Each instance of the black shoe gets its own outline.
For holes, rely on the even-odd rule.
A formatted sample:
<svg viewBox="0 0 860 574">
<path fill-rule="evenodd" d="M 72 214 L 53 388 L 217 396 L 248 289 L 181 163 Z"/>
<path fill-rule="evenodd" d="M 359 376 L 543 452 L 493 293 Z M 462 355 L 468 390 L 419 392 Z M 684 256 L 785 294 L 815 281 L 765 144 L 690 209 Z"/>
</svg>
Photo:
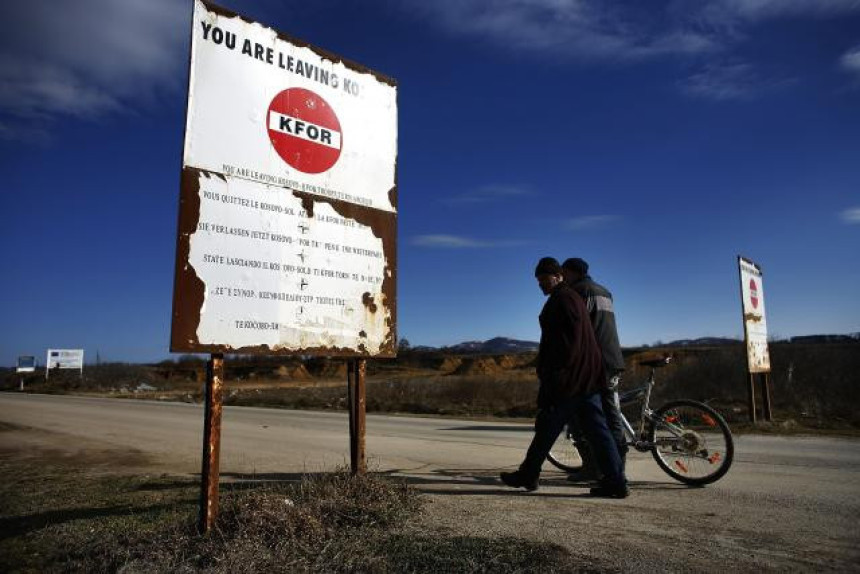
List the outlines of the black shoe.
<svg viewBox="0 0 860 574">
<path fill-rule="evenodd" d="M 623 499 L 629 496 L 630 492 L 629 488 L 625 485 L 608 486 L 602 485 L 590 489 L 590 495 L 595 497 Z"/>
<path fill-rule="evenodd" d="M 515 472 L 504 472 L 500 473 L 500 477 L 503 483 L 508 486 L 514 488 L 524 488 L 528 491 L 534 491 L 538 489 L 538 478 L 528 478 L 520 471 Z"/>
</svg>

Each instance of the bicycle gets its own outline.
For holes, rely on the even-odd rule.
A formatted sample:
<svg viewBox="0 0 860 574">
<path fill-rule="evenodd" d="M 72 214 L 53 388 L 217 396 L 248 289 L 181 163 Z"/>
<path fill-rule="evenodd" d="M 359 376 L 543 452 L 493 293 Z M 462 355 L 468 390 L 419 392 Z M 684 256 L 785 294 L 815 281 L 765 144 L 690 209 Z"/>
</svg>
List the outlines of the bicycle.
<svg viewBox="0 0 860 574">
<path fill-rule="evenodd" d="M 703 485 L 715 482 L 727 473 L 733 461 L 734 447 L 732 434 L 724 418 L 710 406 L 694 400 L 680 399 L 668 402 L 656 410 L 651 410 L 649 405 L 651 393 L 656 381 L 655 376 L 656 370 L 671 363 L 672 357 L 668 356 L 663 358 L 639 362 L 642 366 L 650 367 L 650 375 L 644 385 L 621 394 L 619 398 L 622 406 L 642 401 L 638 429 L 634 429 L 622 412 L 621 418 L 627 444 L 639 452 L 651 452 L 659 467 L 672 478 L 688 485 Z M 555 467 L 567 472 L 574 472 L 581 469 L 582 465 L 575 439 L 567 427 L 557 440 L 547 458 Z"/>
</svg>

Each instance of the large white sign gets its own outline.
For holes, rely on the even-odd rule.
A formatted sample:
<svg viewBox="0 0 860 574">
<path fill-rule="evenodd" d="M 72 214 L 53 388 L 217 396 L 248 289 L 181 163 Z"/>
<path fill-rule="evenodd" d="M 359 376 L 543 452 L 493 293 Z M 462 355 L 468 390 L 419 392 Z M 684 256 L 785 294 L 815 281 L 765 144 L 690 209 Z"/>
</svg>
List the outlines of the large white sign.
<svg viewBox="0 0 860 574">
<path fill-rule="evenodd" d="M 396 199 L 397 123 L 396 88 L 392 80 L 207 3 L 197 0 L 194 6 L 191 65 L 182 186 L 171 351 L 357 355 L 393 355 L 396 347 Z"/>
<path fill-rule="evenodd" d="M 742 257 L 738 257 L 739 264 L 744 325 L 747 350 L 748 368 L 750 373 L 771 372 L 767 334 L 764 294 L 761 268 L 755 263 Z"/>
<path fill-rule="evenodd" d="M 184 165 L 238 178 L 242 178 L 388 211 L 397 211 L 394 196 L 397 147 L 397 93 L 393 81 L 294 40 L 290 40 L 269 27 L 227 13 L 211 5 L 197 0 L 194 9 Z"/>
<path fill-rule="evenodd" d="M 272 349 L 295 350 L 312 347 L 337 347 L 356 348 L 363 344 L 371 354 L 378 352 L 387 317 L 384 313 L 371 313 L 364 299 L 379 300 L 386 271 L 382 240 L 374 236 L 369 226 L 341 216 L 326 204 L 317 204 L 312 215 L 306 212 L 301 201 L 284 189 L 268 189 L 244 180 L 229 181 L 201 175 L 201 199 L 198 231 L 192 235 L 189 261 L 206 287 L 205 299 L 197 334 L 200 345 L 225 344 L 235 348 L 264 345 Z M 232 200 L 243 199 L 242 209 L 237 209 Z"/>
<path fill-rule="evenodd" d="M 46 372 L 55 369 L 77 369 L 82 370 L 83 364 L 84 350 L 80 349 L 47 349 Z"/>
</svg>

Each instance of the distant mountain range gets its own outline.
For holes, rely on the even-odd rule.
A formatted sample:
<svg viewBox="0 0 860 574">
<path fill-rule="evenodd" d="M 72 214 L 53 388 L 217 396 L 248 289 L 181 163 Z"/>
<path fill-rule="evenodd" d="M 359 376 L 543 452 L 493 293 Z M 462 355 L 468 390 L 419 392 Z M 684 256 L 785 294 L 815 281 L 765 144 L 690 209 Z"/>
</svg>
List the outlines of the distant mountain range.
<svg viewBox="0 0 860 574">
<path fill-rule="evenodd" d="M 519 340 L 502 337 L 496 337 L 485 341 L 470 341 L 443 348 L 443 350 L 458 353 L 500 354 L 512 354 L 516 353 L 537 351 L 538 347 L 537 342 Z"/>
<path fill-rule="evenodd" d="M 416 346 L 411 349 L 415 351 L 438 351 L 456 354 L 513 354 L 527 352 L 535 352 L 538 348 L 537 342 L 519 340 L 502 337 L 496 337 L 485 341 L 469 341 L 450 346 L 437 347 L 421 346 Z"/>
<path fill-rule="evenodd" d="M 514 354 L 528 352 L 534 352 L 538 350 L 538 343 L 533 341 L 526 341 L 502 337 L 496 337 L 485 341 L 469 341 L 449 346 L 440 347 L 418 346 L 411 348 L 415 351 L 438 351 L 456 354 Z M 660 342 L 653 345 L 644 345 L 641 347 L 684 347 L 738 345 L 744 341 L 738 339 L 722 337 L 703 337 L 694 339 L 682 339 L 666 342 Z M 831 334 L 813 335 L 793 337 L 785 342 L 798 343 L 823 343 L 860 342 L 860 333 L 852 333 L 850 334 Z"/>
<path fill-rule="evenodd" d="M 708 346 L 731 345 L 743 343 L 739 339 L 720 337 L 701 337 L 703 338 L 689 339 L 680 339 L 652 346 L 671 346 L 675 347 L 696 346 Z"/>
</svg>

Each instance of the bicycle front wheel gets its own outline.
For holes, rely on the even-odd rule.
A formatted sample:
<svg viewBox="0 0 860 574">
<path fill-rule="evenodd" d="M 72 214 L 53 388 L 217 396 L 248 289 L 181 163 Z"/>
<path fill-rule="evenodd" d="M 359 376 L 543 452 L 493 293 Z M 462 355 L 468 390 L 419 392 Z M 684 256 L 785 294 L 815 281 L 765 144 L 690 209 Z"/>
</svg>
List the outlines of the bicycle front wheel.
<svg viewBox="0 0 860 574">
<path fill-rule="evenodd" d="M 560 434 L 547 456 L 547 460 L 559 469 L 566 472 L 571 473 L 579 471 L 582 467 L 583 463 L 577 449 L 575 441 L 566 426 Z"/>
<path fill-rule="evenodd" d="M 668 403 L 655 411 L 651 419 L 648 438 L 652 445 L 652 454 L 660 468 L 673 478 L 681 482 L 692 485 L 703 485 L 715 482 L 727 473 L 732 463 L 734 450 L 733 439 L 730 429 L 722 416 L 709 406 L 693 400 L 676 400 Z"/>
</svg>

